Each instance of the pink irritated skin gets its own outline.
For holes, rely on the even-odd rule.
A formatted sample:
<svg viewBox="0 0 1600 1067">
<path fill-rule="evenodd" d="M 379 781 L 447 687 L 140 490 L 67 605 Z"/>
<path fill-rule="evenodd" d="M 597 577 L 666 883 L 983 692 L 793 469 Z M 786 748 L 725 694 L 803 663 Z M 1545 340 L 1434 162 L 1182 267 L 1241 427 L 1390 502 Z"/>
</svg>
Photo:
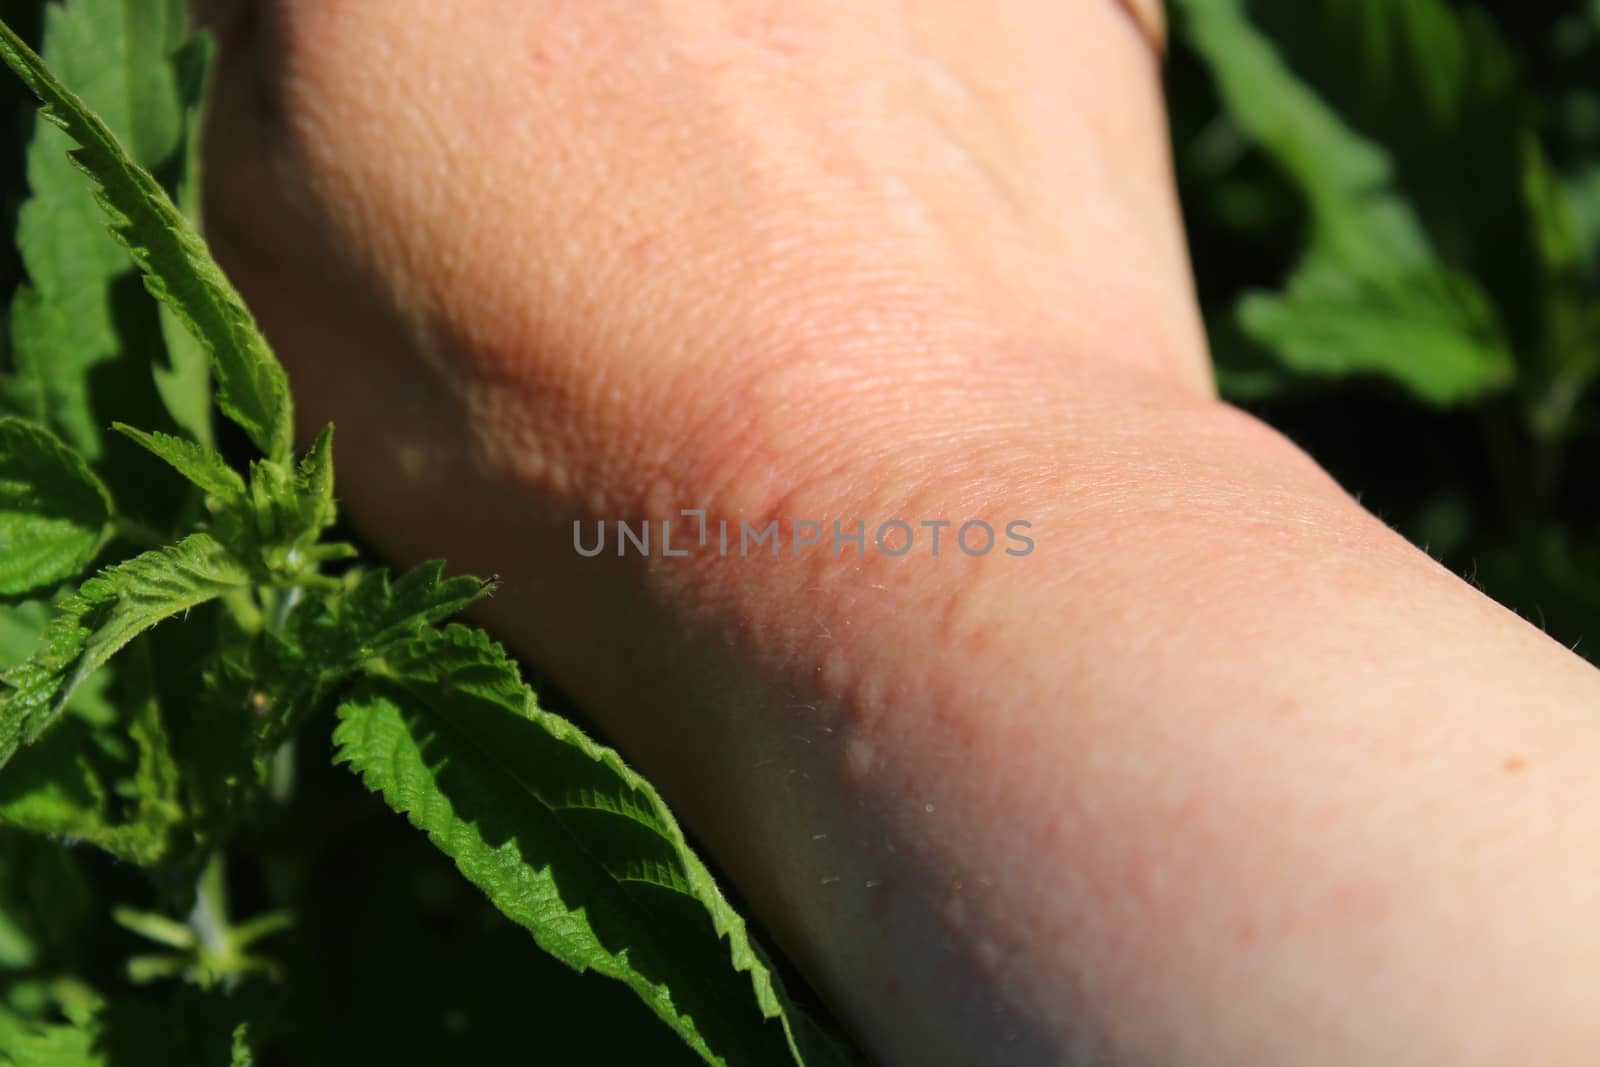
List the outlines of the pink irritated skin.
<svg viewBox="0 0 1600 1067">
<path fill-rule="evenodd" d="M 209 220 L 217 248 L 291 368 L 305 434 L 337 421 L 342 501 L 376 545 L 403 562 L 435 557 L 506 580 L 482 614 L 499 636 L 550 672 L 665 789 L 772 930 L 873 1053 L 889 1065 L 1084 1063 L 1226 1066 L 1586 1063 L 1600 1036 L 1588 999 L 1600 972 L 1600 722 L 1596 672 L 1405 545 L 1279 436 L 1214 399 L 1170 180 L 1159 86 L 1149 44 L 1115 3 L 489 0 L 463 5 L 262 0 L 231 17 L 210 142 Z M 693 529 L 681 507 L 741 521 L 1029 520 L 1032 555 L 849 556 L 582 558 L 572 548 L 572 520 L 673 520 L 678 544 Z"/>
</svg>

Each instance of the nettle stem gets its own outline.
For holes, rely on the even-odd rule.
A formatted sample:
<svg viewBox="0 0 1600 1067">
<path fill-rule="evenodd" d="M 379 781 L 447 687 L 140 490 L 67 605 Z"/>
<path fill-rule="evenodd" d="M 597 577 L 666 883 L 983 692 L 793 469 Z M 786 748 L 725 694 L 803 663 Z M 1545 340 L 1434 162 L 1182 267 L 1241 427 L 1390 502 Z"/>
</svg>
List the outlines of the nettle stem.
<svg viewBox="0 0 1600 1067">
<path fill-rule="evenodd" d="M 214 850 L 208 859 L 197 883 L 195 902 L 189 918 L 189 924 L 198 939 L 200 960 L 204 963 L 202 980 L 207 984 L 227 983 L 236 977 L 235 958 L 236 952 L 227 917 L 226 869 L 222 851 Z"/>
<path fill-rule="evenodd" d="M 289 617 L 303 596 L 304 590 L 302 586 L 296 585 L 276 592 L 276 601 L 269 625 L 270 633 L 281 633 L 287 624 Z"/>
<path fill-rule="evenodd" d="M 173 543 L 174 539 L 139 521 L 123 514 L 117 514 L 113 520 L 112 525 L 115 535 L 144 549 L 155 549 L 165 547 Z"/>
</svg>

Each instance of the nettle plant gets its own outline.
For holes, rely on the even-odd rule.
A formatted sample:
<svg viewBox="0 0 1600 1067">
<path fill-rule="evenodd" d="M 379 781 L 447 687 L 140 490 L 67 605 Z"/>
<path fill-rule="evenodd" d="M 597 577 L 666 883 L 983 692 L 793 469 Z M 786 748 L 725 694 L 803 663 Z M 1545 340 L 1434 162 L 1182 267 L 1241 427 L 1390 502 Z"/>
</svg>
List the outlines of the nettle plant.
<svg viewBox="0 0 1600 1067">
<path fill-rule="evenodd" d="M 431 563 L 394 579 L 337 537 L 332 426 L 296 457 L 287 377 L 183 210 L 195 191 L 194 133 L 209 49 L 185 34 L 181 0 L 81 0 L 44 8 L 43 53 L 100 107 L 93 112 L 13 30 L 0 23 L 0 56 L 45 105 L 25 162 L 33 197 L 19 211 L 17 245 L 28 279 L 12 305 L 10 371 L 0 378 L 0 793 L 0 1060 L 35 1066 L 292 1062 L 491 1062 L 489 1048 L 554 1063 L 842 1063 L 854 1058 L 795 1006 L 655 790 L 613 753 L 540 704 L 505 651 L 480 630 L 446 622 L 493 587 Z M 453 861 L 455 874 L 398 839 L 356 780 L 331 767 L 345 767 Z M 666 1028 L 608 986 L 524 960 L 539 952 L 627 987 Z M 238 468 L 218 449 L 214 409 L 237 427 Z"/>
<path fill-rule="evenodd" d="M 1400 531 L 1589 658 L 1600 660 L 1600 522 L 1593 472 L 1600 459 L 1600 2 L 1564 0 L 1534 5 L 1475 0 L 1171 0 L 1175 47 L 1168 83 L 1177 165 L 1222 393 L 1259 411 L 1302 444 Z"/>
</svg>

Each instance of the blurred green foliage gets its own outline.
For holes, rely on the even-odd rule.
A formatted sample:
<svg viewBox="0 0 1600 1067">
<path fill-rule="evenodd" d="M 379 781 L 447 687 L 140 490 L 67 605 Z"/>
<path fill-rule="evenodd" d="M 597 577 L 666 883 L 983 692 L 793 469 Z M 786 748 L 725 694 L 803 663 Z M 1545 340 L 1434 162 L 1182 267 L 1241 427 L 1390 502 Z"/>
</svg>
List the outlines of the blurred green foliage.
<svg viewBox="0 0 1600 1067">
<path fill-rule="evenodd" d="M 1595 383 L 1600 374 L 1600 1 L 1494 4 L 1423 0 L 1171 0 L 1175 44 L 1167 75 L 1175 155 L 1198 281 L 1223 395 L 1253 410 L 1306 448 L 1381 517 L 1488 592 L 1591 658 L 1600 653 L 1600 437 Z"/>
</svg>

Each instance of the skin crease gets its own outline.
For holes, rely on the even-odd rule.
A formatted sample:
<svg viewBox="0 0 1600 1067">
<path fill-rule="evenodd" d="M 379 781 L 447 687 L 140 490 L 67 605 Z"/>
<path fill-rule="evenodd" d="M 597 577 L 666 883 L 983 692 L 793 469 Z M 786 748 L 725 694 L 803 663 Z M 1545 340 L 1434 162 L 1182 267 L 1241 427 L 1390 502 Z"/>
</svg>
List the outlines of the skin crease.
<svg viewBox="0 0 1600 1067">
<path fill-rule="evenodd" d="M 1160 0 L 1120 0 L 1128 13 L 1137 23 L 1158 52 L 1164 52 L 1166 45 L 1166 34 L 1165 13 Z"/>
<path fill-rule="evenodd" d="M 343 504 L 375 544 L 401 562 L 435 557 L 506 580 L 483 614 L 501 638 L 552 674 L 665 790 L 782 943 L 873 1055 L 890 1066 L 1071 1064 L 1263 1066 L 1590 1063 L 1600 1032 L 1590 993 L 1600 976 L 1600 681 L 1590 667 L 1437 566 L 1364 512 L 1290 443 L 1214 399 L 1172 187 L 1157 66 L 1144 33 L 1113 1 L 478 0 L 464 4 L 261 0 L 207 7 L 226 44 L 209 135 L 208 225 L 219 252 L 290 368 L 306 435 L 335 420 Z M 674 518 L 686 506 L 741 520 L 1028 519 L 1038 548 L 1028 557 L 944 555 L 580 559 L 571 549 L 572 520 Z"/>
</svg>

